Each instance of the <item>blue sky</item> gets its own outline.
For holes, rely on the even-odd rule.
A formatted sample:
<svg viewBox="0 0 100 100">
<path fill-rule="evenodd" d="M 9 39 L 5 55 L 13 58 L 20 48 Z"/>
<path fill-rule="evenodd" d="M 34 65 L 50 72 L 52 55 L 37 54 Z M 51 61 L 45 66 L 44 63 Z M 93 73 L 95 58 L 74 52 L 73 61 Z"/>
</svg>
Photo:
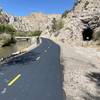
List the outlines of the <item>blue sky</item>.
<svg viewBox="0 0 100 100">
<path fill-rule="evenodd" d="M 49 14 L 56 13 L 62 13 L 67 9 L 71 9 L 73 6 L 75 0 L 0 0 L 0 5 L 4 10 L 5 11 L 10 14 L 17 16 L 23 16 L 31 14 L 33 12 L 41 12 Z"/>
</svg>

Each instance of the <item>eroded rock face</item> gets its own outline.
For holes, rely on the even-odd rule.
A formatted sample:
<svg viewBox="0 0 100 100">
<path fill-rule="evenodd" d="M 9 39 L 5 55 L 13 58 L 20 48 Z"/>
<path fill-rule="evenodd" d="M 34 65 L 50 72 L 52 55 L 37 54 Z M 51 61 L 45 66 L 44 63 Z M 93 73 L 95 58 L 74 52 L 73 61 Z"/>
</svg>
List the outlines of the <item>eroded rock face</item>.
<svg viewBox="0 0 100 100">
<path fill-rule="evenodd" d="M 40 13 L 32 13 L 31 15 L 25 16 L 21 16 L 17 17 L 19 16 L 15 17 L 17 16 L 13 16 L 9 14 L 8 14 L 1 9 L 3 8 L 0 8 L 0 23 L 3 24 L 9 24 L 13 25 L 13 26 L 16 30 L 23 31 L 27 31 L 42 30 L 43 31 L 47 29 L 47 28 L 51 28 L 52 20 L 53 18 L 60 19 L 61 18 L 61 14 L 49 14 L 51 15 Z"/>
<path fill-rule="evenodd" d="M 100 28 L 100 0 L 78 0 L 77 4 L 76 5 L 73 10 L 72 10 L 68 13 L 66 18 L 63 18 L 63 19 L 65 23 L 64 27 L 61 31 L 60 33 L 62 34 L 59 35 L 59 39 L 69 40 L 69 38 L 76 41 L 76 40 L 81 41 L 83 40 L 82 37 L 83 39 L 82 34 L 83 30 L 87 28 L 88 27 L 92 29 L 94 31 L 96 31 L 96 29 L 100 29 L 99 26 Z M 61 35 L 63 35 L 62 37 L 61 39 Z M 64 36 L 65 35 L 67 36 Z"/>
<path fill-rule="evenodd" d="M 23 31 L 27 31 L 42 30 L 43 31 L 47 29 L 47 26 L 48 28 L 51 24 L 51 22 L 53 18 L 57 18 L 57 19 L 61 17 L 61 15 L 57 14 L 59 15 L 54 14 L 56 15 L 46 15 L 42 13 L 34 13 L 28 16 L 20 17 L 15 17 L 13 22 L 11 24 L 18 30 Z"/>
<path fill-rule="evenodd" d="M 84 24 L 88 24 L 92 29 L 96 29 L 95 28 L 100 26 L 99 22 L 100 24 L 100 0 L 94 0 L 96 1 L 92 0 L 80 0 L 80 4 L 79 2 L 78 5 L 75 7 L 74 12 Z"/>
<path fill-rule="evenodd" d="M 9 18 L 6 14 L 2 14 L 1 12 L 0 17 L 0 24 L 5 24 L 9 23 Z"/>
</svg>

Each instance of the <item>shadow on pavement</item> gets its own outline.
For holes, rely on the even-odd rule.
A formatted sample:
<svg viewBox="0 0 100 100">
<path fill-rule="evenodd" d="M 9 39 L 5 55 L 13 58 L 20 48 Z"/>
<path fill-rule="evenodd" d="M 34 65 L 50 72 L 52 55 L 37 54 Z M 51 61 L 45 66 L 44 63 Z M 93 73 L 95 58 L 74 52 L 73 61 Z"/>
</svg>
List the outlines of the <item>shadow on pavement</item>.
<svg viewBox="0 0 100 100">
<path fill-rule="evenodd" d="M 22 76 L 22 80 L 18 81 L 15 85 L 10 88 L 9 89 L 5 95 L 6 96 L 0 96 L 0 100 L 7 100 L 9 96 L 9 100 L 67 100 L 66 97 L 66 95 L 63 89 L 63 65 L 61 65 L 60 60 L 60 49 L 59 45 L 58 45 L 52 41 L 48 39 L 42 38 L 42 44 L 40 44 L 40 46 L 21 56 L 13 59 L 7 63 L 3 65 L 1 65 L 1 68 L 2 70 L 4 66 L 4 68 L 3 72 L 5 73 L 5 76 L 9 76 L 9 74 L 11 74 L 10 76 L 14 76 L 15 74 L 15 72 L 20 72 L 20 73 Z M 39 61 L 36 60 L 37 57 L 40 57 Z M 23 66 L 20 65 L 24 65 L 24 69 Z M 5 70 L 6 68 L 6 72 Z M 11 73 L 9 73 L 10 71 Z"/>
</svg>

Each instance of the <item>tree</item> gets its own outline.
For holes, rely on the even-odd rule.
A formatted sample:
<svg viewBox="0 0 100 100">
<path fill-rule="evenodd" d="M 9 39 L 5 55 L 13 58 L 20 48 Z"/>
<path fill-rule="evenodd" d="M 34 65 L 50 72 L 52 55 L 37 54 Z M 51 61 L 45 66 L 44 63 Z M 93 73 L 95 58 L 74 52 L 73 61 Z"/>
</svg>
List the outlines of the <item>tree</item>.
<svg viewBox="0 0 100 100">
<path fill-rule="evenodd" d="M 67 10 L 62 14 L 62 18 L 66 18 L 69 11 Z"/>
<path fill-rule="evenodd" d="M 56 25 L 57 23 L 56 18 L 53 18 L 52 23 L 52 29 L 54 33 L 56 30 Z"/>
<path fill-rule="evenodd" d="M 16 31 L 13 27 L 12 25 L 4 24 L 0 24 L 0 33 L 9 33 L 9 34 L 13 32 L 17 32 Z"/>
<path fill-rule="evenodd" d="M 0 24 L 0 33 L 3 34 L 6 42 L 4 42 L 4 46 L 6 44 L 15 43 L 16 42 L 14 36 L 14 35 L 16 31 L 13 27 L 12 25 L 4 24 Z M 10 39 L 6 39 L 8 38 L 9 35 L 10 37 Z M 7 35 L 4 35 L 5 34 Z"/>
<path fill-rule="evenodd" d="M 63 28 L 64 24 L 64 22 L 60 19 L 61 20 L 56 20 L 55 17 L 52 21 L 52 28 L 53 32 L 57 31 Z"/>
</svg>

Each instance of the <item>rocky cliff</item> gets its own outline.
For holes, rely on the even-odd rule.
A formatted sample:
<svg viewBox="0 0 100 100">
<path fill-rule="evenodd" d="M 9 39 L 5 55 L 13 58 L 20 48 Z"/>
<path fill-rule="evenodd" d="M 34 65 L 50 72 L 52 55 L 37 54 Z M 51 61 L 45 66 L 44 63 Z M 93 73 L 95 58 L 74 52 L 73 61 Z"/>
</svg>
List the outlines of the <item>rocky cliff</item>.
<svg viewBox="0 0 100 100">
<path fill-rule="evenodd" d="M 63 18 L 63 19 L 65 23 L 64 28 L 59 32 L 62 34 L 59 34 L 59 38 L 67 41 L 68 40 L 72 40 L 70 41 L 74 40 L 76 41 L 77 40 L 83 40 L 83 35 L 81 34 L 85 31 L 83 30 L 90 28 L 93 32 L 94 34 L 95 32 L 95 31 L 99 30 L 100 26 L 100 0 L 77 0 L 77 2 L 72 10 L 67 14 L 66 18 Z"/>
<path fill-rule="evenodd" d="M 48 27 L 50 27 L 52 23 L 52 19 L 54 18 L 59 19 L 61 18 L 61 14 L 51 14 L 37 13 L 33 13 L 27 16 L 19 16 L 15 17 L 17 16 L 13 16 L 9 14 L 8 14 L 1 9 L 3 8 L 0 8 L 0 14 L 1 12 L 0 17 L 0 23 L 3 24 L 4 24 L 4 23 L 13 25 L 13 26 L 16 30 L 23 31 L 27 31 L 42 30 L 43 31 L 44 30 Z"/>
<path fill-rule="evenodd" d="M 52 25 L 51 24 L 53 18 L 57 18 L 57 19 L 61 17 L 61 15 L 59 14 L 52 15 L 54 14 L 50 15 L 47 15 L 42 13 L 34 13 L 28 16 L 18 17 L 14 17 L 10 20 L 14 20 L 9 24 L 11 24 L 18 30 L 23 31 L 27 31 L 42 30 L 43 31 L 44 30 L 48 27 Z"/>
</svg>

